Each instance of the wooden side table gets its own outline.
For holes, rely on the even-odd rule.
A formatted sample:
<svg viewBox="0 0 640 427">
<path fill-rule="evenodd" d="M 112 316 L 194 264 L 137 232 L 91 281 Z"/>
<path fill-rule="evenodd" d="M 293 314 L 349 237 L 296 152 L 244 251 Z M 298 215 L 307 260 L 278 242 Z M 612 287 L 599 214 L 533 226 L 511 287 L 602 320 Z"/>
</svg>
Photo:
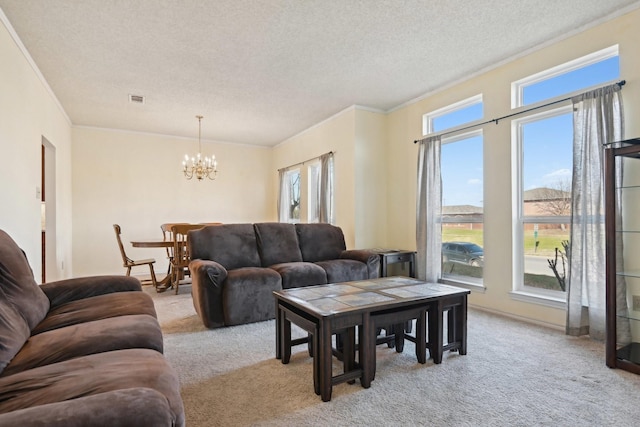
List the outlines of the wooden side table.
<svg viewBox="0 0 640 427">
<path fill-rule="evenodd" d="M 409 263 L 409 276 L 415 279 L 415 262 L 416 252 L 408 250 L 380 249 L 371 249 L 371 251 L 378 253 L 380 257 L 380 262 L 381 268 L 380 277 L 388 277 L 388 265 L 398 263 Z"/>
</svg>

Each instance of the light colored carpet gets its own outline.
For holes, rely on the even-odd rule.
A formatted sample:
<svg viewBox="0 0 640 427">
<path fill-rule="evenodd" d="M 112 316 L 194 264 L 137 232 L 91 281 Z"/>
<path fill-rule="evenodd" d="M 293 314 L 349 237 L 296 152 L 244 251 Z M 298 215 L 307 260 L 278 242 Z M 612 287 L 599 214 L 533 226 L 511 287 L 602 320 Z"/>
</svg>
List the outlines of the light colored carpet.
<svg viewBox="0 0 640 427">
<path fill-rule="evenodd" d="M 312 365 L 305 346 L 295 346 L 290 364 L 286 365 L 275 359 L 275 322 L 271 321 L 211 330 L 204 328 L 193 308 L 189 286 L 183 286 L 177 296 L 170 291 L 158 295 L 149 287 L 144 288 L 154 299 L 164 336 L 165 355 L 179 375 L 188 426 L 378 426 L 401 425 L 452 426 L 589 426 L 640 425 L 640 376 L 607 368 L 604 362 L 604 345 L 586 338 L 569 337 L 558 331 L 471 309 L 468 316 L 468 355 L 446 352 L 442 364 L 417 364 L 413 342 L 406 342 L 404 353 L 399 354 L 383 345 L 377 347 L 377 376 L 369 389 L 344 383 L 333 387 L 332 401 L 324 403 L 313 391 Z"/>
</svg>

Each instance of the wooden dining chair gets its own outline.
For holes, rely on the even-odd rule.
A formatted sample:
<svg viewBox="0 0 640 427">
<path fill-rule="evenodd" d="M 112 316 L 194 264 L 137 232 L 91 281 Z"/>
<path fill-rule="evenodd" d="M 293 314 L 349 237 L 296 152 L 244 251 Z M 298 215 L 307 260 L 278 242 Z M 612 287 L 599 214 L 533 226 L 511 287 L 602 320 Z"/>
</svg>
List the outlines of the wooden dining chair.
<svg viewBox="0 0 640 427">
<path fill-rule="evenodd" d="M 187 243 L 188 231 L 202 228 L 206 225 L 200 224 L 173 224 L 171 227 L 171 231 L 174 243 L 173 248 L 173 254 L 171 266 L 172 268 L 172 282 L 175 287 L 175 293 L 178 294 L 180 284 L 190 283 L 190 272 L 188 268 L 190 259 L 189 249 Z M 185 276 L 189 276 L 189 280 L 185 279 Z"/>
<path fill-rule="evenodd" d="M 173 241 L 173 234 L 171 229 L 173 225 L 188 224 L 190 223 L 165 223 L 160 226 L 163 236 L 163 241 Z M 173 255 L 174 250 L 173 246 L 166 246 L 166 252 L 167 258 L 169 261 L 167 269 L 167 275 L 171 274 Z"/>
<path fill-rule="evenodd" d="M 117 224 L 112 224 L 116 235 L 117 241 L 122 258 L 123 262 L 123 266 L 127 269 L 126 276 L 130 276 L 131 270 L 134 267 L 148 265 L 149 267 L 151 277 L 150 280 L 156 290 L 158 290 L 158 286 L 155 274 L 154 267 L 155 259 L 151 258 L 152 259 L 133 260 L 127 256 L 121 238 L 121 227 Z M 142 280 L 142 282 L 149 282 L 149 280 Z"/>
</svg>

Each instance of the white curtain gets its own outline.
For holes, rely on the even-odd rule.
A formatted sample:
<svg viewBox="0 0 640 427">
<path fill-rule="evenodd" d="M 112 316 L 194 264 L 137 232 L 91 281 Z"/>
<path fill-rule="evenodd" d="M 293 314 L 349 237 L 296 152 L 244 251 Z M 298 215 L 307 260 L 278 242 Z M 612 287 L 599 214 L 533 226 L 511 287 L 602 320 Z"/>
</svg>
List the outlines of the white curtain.
<svg viewBox="0 0 640 427">
<path fill-rule="evenodd" d="M 319 213 L 319 222 L 324 223 L 333 223 L 333 214 L 334 210 L 333 201 L 333 153 L 330 152 L 320 156 L 320 164 L 319 201 L 318 205 Z"/>
<path fill-rule="evenodd" d="M 431 282 L 437 282 L 441 277 L 441 245 L 442 237 L 441 222 L 442 200 L 441 157 L 441 136 L 432 136 L 419 141 L 417 197 L 417 222 L 416 226 L 417 246 L 417 275 L 419 279 Z"/>
<path fill-rule="evenodd" d="M 580 335 L 589 334 L 592 338 L 604 340 L 606 327 L 605 322 L 606 313 L 605 300 L 605 270 L 604 183 L 604 157 L 603 144 L 621 140 L 623 136 L 623 125 L 622 102 L 619 91 L 621 87 L 617 84 L 585 93 L 572 99 L 574 110 L 573 176 L 572 185 L 572 213 L 567 308 L 567 335 Z"/>
<path fill-rule="evenodd" d="M 289 196 L 289 183 L 287 177 L 287 169 L 279 169 L 279 194 L 277 204 L 277 210 L 278 218 L 279 222 L 288 222 L 289 218 L 288 210 L 290 205 Z"/>
</svg>

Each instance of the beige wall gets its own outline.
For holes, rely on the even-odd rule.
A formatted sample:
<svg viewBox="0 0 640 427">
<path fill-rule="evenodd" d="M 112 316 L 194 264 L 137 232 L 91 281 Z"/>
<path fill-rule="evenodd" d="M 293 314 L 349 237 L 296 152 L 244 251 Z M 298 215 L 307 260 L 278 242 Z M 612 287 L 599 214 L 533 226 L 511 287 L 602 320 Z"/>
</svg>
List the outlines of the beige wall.
<svg viewBox="0 0 640 427">
<path fill-rule="evenodd" d="M 36 191 L 41 185 L 41 148 L 43 137 L 50 142 L 55 153 L 55 186 L 46 192 L 51 195 L 55 194 L 54 206 L 57 213 L 57 219 L 51 234 L 58 235 L 50 258 L 55 258 L 51 263 L 52 267 L 48 274 L 48 279 L 66 278 L 72 273 L 71 256 L 71 126 L 65 114 L 49 91 L 47 86 L 32 67 L 12 37 L 13 31 L 6 22 L 6 18 L 0 10 L 0 97 L 0 198 L 3 202 L 0 217 L 0 228 L 8 233 L 26 253 L 38 282 L 41 276 L 41 203 Z"/>
<path fill-rule="evenodd" d="M 277 170 L 314 158 L 330 151 L 334 151 L 335 207 L 335 224 L 343 229 L 347 248 L 363 248 L 381 246 L 386 242 L 386 194 L 387 166 L 385 161 L 386 145 L 386 115 L 355 106 L 347 109 L 278 145 L 274 150 L 273 181 L 274 189 L 278 186 Z M 301 220 L 306 223 L 306 200 L 307 194 L 306 165 L 299 165 L 302 177 L 301 194 L 302 201 Z"/>
<path fill-rule="evenodd" d="M 387 238 L 387 185 L 386 136 L 386 116 L 380 113 L 357 109 L 355 119 L 355 202 L 354 211 L 355 237 L 354 247 L 359 249 L 385 246 Z"/>
<path fill-rule="evenodd" d="M 161 237 L 160 224 L 167 222 L 255 222 L 275 220 L 275 196 L 271 185 L 270 150 L 262 147 L 236 145 L 202 141 L 203 155 L 215 154 L 218 161 L 219 174 L 215 181 L 185 180 L 181 170 L 181 161 L 185 154 L 197 152 L 197 140 L 91 128 L 73 128 L 73 219 L 74 275 L 122 273 L 123 269 L 112 225 L 117 222 L 122 228 L 126 251 L 131 258 L 156 258 L 158 271 L 165 271 L 167 262 L 162 249 L 132 249 L 128 240 L 135 238 Z"/>
<path fill-rule="evenodd" d="M 422 137 L 422 115 L 479 93 L 483 93 L 485 120 L 510 114 L 510 82 L 615 44 L 619 44 L 621 63 L 621 76 L 628 82 L 623 91 L 627 137 L 640 136 L 640 123 L 637 119 L 640 106 L 640 50 L 637 45 L 640 35 L 640 11 L 636 11 L 539 50 L 507 64 L 390 113 L 388 117 L 388 157 L 389 161 L 388 214 L 389 246 L 415 247 L 415 219 L 416 163 L 417 147 L 411 142 Z M 564 327 L 565 310 L 512 300 L 511 294 L 512 282 L 511 260 L 513 251 L 512 244 L 511 151 L 511 129 L 509 120 L 504 120 L 497 124 L 484 125 L 484 168 L 485 258 L 484 281 L 486 293 L 472 293 L 469 303 L 490 309 Z"/>
<path fill-rule="evenodd" d="M 345 235 L 346 244 L 348 248 L 353 248 L 355 244 L 355 183 L 356 177 L 354 168 L 355 160 L 355 124 L 356 108 L 350 108 L 299 134 L 290 138 L 277 146 L 273 150 L 273 160 L 271 172 L 271 182 L 274 189 L 278 188 L 278 170 L 319 156 L 330 151 L 334 151 L 335 217 L 335 224 L 341 227 Z M 303 173 L 301 185 L 303 205 L 306 205 L 306 190 L 307 186 L 306 175 Z M 306 209 L 302 209 L 301 217 L 306 223 Z M 306 169 L 306 165 L 299 165 L 302 173 Z"/>
</svg>

